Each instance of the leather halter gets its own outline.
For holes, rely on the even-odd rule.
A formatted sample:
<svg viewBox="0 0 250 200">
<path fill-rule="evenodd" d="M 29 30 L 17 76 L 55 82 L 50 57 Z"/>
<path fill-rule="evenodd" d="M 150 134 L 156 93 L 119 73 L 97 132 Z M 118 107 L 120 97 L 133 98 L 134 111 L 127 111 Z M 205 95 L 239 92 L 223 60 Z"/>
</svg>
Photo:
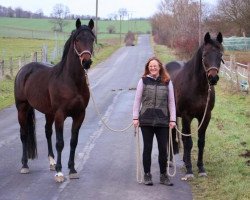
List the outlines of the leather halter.
<svg viewBox="0 0 250 200">
<path fill-rule="evenodd" d="M 74 42 L 74 50 L 77 55 L 78 55 L 81 65 L 83 66 L 82 62 L 83 60 L 82 55 L 85 54 L 89 54 L 91 58 L 92 54 L 89 50 L 84 50 L 81 52 L 80 52 L 77 50 L 75 40 Z M 96 38 L 91 29 L 87 26 L 84 25 L 80 27 L 79 28 L 75 33 L 74 39 L 75 38 L 76 38 L 79 33 L 84 30 L 89 31 L 92 35 L 95 39 Z"/>
<path fill-rule="evenodd" d="M 76 48 L 75 42 L 74 44 L 74 49 L 77 55 L 80 57 L 85 53 L 89 54 L 91 58 L 92 55 L 90 51 L 88 50 L 83 50 L 83 51 L 79 53 L 79 52 Z"/>
</svg>

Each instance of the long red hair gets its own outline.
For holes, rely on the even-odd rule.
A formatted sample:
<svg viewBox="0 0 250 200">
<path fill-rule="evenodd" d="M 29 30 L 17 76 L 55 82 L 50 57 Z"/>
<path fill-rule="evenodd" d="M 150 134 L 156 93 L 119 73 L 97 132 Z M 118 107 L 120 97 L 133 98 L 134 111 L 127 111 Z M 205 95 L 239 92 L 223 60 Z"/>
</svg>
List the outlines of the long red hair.
<svg viewBox="0 0 250 200">
<path fill-rule="evenodd" d="M 145 65 L 145 68 L 144 73 L 142 77 L 145 77 L 150 74 L 149 69 L 148 67 L 150 62 L 154 60 L 158 62 L 160 69 L 159 74 L 161 78 L 161 82 L 166 83 L 168 83 L 170 80 L 170 76 L 166 69 L 163 66 L 162 62 L 156 57 L 153 57 L 149 58 L 149 59 Z"/>
</svg>

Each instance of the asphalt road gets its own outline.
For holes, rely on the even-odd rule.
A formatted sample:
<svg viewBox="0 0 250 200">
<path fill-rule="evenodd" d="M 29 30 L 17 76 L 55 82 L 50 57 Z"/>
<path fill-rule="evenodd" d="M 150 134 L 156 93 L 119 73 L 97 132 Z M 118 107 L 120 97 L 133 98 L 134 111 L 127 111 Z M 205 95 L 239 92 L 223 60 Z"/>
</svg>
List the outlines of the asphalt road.
<svg viewBox="0 0 250 200">
<path fill-rule="evenodd" d="M 21 162 L 21 142 L 19 138 L 19 126 L 17 122 L 17 113 L 15 107 L 13 106 L 0 112 L 0 200 L 69 200 L 158 200 L 169 199 L 188 200 L 192 199 L 191 189 L 189 184 L 180 180 L 183 174 L 180 168 L 182 163 L 177 155 L 178 167 L 176 176 L 172 178 L 173 187 L 169 187 L 159 184 L 159 173 L 157 144 L 155 142 L 152 157 L 152 172 L 154 185 L 152 187 L 137 183 L 136 178 L 136 141 L 133 128 L 121 133 L 108 130 L 101 122 L 95 110 L 91 99 L 87 109 L 85 121 L 80 130 L 75 162 L 80 179 L 73 180 L 69 180 L 67 176 L 68 174 L 67 164 L 69 155 L 69 148 L 71 119 L 69 118 L 65 121 L 64 132 L 64 138 L 65 144 L 62 157 L 63 171 L 67 178 L 65 182 L 61 183 L 55 183 L 54 178 L 55 172 L 49 171 L 49 164 L 47 156 L 47 147 L 44 129 L 44 115 L 40 113 L 36 112 L 37 127 L 38 159 L 29 160 L 30 174 L 20 174 Z M 121 129 L 127 127 L 132 121 L 132 109 L 135 91 L 138 81 L 143 72 L 146 61 L 153 54 L 148 35 L 143 35 L 139 37 L 137 46 L 121 48 L 105 61 L 89 71 L 90 87 L 97 106 L 105 119 L 110 126 L 115 129 Z M 55 134 L 53 134 L 53 147 L 56 156 L 55 145 Z"/>
</svg>

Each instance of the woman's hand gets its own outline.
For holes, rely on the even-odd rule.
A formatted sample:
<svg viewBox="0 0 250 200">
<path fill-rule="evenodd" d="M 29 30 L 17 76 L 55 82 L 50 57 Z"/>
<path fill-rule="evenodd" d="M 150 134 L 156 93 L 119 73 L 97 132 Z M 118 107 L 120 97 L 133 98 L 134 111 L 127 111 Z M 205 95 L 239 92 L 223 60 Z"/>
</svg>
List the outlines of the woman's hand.
<svg viewBox="0 0 250 200">
<path fill-rule="evenodd" d="M 137 119 L 133 119 L 133 123 L 135 128 L 137 128 L 139 125 L 139 120 Z"/>
<path fill-rule="evenodd" d="M 172 130 L 176 125 L 176 122 L 169 122 L 169 126 Z"/>
</svg>

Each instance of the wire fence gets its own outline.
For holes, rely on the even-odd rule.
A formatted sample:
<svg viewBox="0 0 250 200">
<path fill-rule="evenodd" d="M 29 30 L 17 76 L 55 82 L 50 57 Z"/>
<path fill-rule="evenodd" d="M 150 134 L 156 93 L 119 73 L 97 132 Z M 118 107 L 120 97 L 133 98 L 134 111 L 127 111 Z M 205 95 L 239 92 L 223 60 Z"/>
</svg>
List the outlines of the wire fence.
<svg viewBox="0 0 250 200">
<path fill-rule="evenodd" d="M 250 50 L 250 38 L 248 37 L 230 37 L 228 38 L 223 38 L 223 45 L 226 50 L 235 50 L 246 51 Z"/>
<path fill-rule="evenodd" d="M 247 94 L 249 93 L 250 77 L 250 63 L 247 64 L 247 65 L 237 62 L 236 63 L 235 57 L 236 56 L 232 55 L 230 56 L 230 60 L 225 62 L 225 64 L 222 63 L 221 69 L 220 71 L 221 75 L 227 79 L 230 83 L 230 87 L 231 89 L 235 89 L 238 91 L 246 92 Z"/>
<path fill-rule="evenodd" d="M 0 61 L 0 81 L 7 77 L 8 77 L 11 79 L 13 79 L 22 66 L 30 62 L 40 62 L 49 64 L 59 59 L 59 57 L 61 57 L 63 49 L 64 48 L 55 48 L 52 52 L 48 52 L 48 50 L 47 46 L 43 46 L 43 48 L 39 51 L 33 52 L 29 55 L 24 55 L 16 58 L 10 57 L 9 59 L 1 60 Z"/>
</svg>

